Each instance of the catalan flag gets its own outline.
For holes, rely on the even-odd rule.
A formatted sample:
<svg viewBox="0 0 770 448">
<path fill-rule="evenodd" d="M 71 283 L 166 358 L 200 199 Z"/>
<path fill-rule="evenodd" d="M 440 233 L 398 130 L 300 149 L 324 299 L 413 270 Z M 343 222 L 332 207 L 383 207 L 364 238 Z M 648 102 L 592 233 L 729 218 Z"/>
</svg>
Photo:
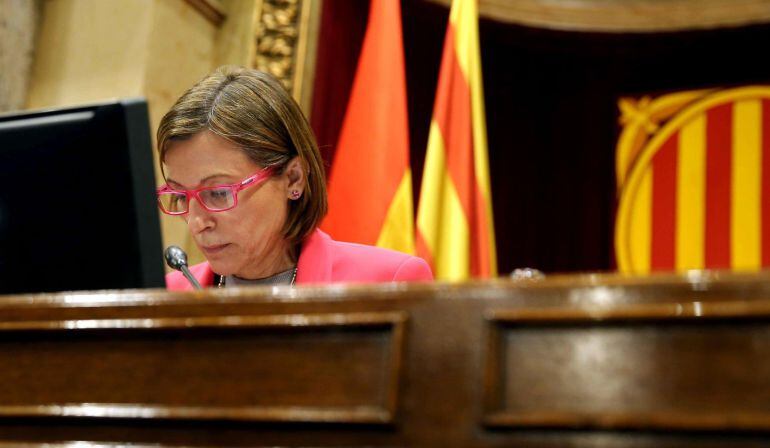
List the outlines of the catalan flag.
<svg viewBox="0 0 770 448">
<path fill-rule="evenodd" d="M 414 254 L 414 227 L 411 171 L 409 167 L 409 144 L 405 73 L 402 37 L 400 2 L 391 0 L 371 0 L 368 24 L 347 109 L 334 159 L 329 182 L 329 212 L 322 225 L 323 229 L 337 239 L 389 248 Z"/>
<path fill-rule="evenodd" d="M 621 187 L 621 195 L 616 224 L 616 249 L 619 269 L 624 272 L 645 273 L 652 271 L 681 271 L 691 269 L 720 269 L 755 270 L 770 266 L 770 87 L 750 86 L 707 93 L 690 103 L 659 128 L 640 149 Z M 639 116 L 650 116 L 649 110 Z"/>
<path fill-rule="evenodd" d="M 485 278 L 495 276 L 497 271 L 488 158 L 478 30 L 478 13 L 476 0 L 453 0 L 446 34 L 434 108 L 429 135 L 417 220 L 417 253 L 430 263 L 436 279 L 459 280 L 475 277 Z"/>
</svg>

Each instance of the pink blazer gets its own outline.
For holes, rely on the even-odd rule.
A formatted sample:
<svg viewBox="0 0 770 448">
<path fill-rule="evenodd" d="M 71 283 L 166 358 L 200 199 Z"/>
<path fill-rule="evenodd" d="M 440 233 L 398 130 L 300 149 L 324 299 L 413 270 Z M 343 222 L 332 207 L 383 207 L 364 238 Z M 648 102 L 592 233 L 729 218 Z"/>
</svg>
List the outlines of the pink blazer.
<svg viewBox="0 0 770 448">
<path fill-rule="evenodd" d="M 358 244 L 334 241 L 329 235 L 317 229 L 303 243 L 298 262 L 296 284 L 330 283 L 334 282 L 367 283 L 399 281 L 429 281 L 433 279 L 429 265 L 421 258 L 390 250 Z M 192 273 L 204 287 L 213 286 L 214 274 L 207 261 L 190 267 Z M 169 290 L 191 290 L 192 287 L 180 272 L 176 271 L 166 275 L 166 283 Z"/>
</svg>

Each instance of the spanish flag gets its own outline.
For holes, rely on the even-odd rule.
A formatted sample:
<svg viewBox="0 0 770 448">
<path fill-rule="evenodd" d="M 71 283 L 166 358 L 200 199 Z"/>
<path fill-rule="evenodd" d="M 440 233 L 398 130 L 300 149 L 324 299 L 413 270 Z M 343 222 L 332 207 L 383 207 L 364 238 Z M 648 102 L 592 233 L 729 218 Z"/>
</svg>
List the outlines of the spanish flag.
<svg viewBox="0 0 770 448">
<path fill-rule="evenodd" d="M 478 14 L 476 0 L 453 0 L 445 40 L 432 121 L 430 129 L 417 220 L 417 253 L 429 262 L 437 279 L 459 280 L 475 277 L 488 278 L 496 275 L 496 254 L 492 210 L 478 31 Z"/>
<path fill-rule="evenodd" d="M 389 248 L 414 254 L 414 231 L 411 171 L 409 167 L 409 139 L 400 2 L 391 0 L 371 0 L 368 24 L 347 109 L 334 159 L 329 182 L 329 212 L 321 227 L 336 239 Z"/>
</svg>

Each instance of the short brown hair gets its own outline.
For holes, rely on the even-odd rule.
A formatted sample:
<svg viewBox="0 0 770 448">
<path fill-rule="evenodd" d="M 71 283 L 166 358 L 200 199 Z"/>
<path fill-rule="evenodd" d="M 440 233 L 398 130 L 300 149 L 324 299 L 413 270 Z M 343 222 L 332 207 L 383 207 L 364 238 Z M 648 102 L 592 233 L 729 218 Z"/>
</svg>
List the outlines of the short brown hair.
<svg viewBox="0 0 770 448">
<path fill-rule="evenodd" d="M 279 82 L 269 74 L 260 71 L 224 65 L 208 75 L 183 94 L 161 120 L 157 134 L 157 141 L 161 167 L 171 142 L 187 139 L 204 130 L 208 130 L 237 145 L 257 164 L 263 167 L 274 166 L 282 169 L 293 157 L 298 156 L 307 174 L 305 192 L 299 200 L 289 202 L 288 217 L 283 229 L 284 237 L 293 244 L 298 244 L 316 228 L 327 212 L 327 196 L 322 158 L 310 126 L 297 104 Z"/>
</svg>

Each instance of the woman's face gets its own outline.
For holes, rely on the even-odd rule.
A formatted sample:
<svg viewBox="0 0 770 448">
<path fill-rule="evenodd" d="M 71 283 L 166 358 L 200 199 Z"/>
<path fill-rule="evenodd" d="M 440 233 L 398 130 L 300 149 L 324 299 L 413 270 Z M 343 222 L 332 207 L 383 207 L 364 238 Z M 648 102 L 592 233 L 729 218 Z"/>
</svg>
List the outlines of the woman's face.
<svg viewBox="0 0 770 448">
<path fill-rule="evenodd" d="M 209 262 L 213 271 L 222 275 L 234 275 L 244 278 L 262 278 L 290 268 L 292 264 L 290 248 L 281 233 L 287 216 L 289 192 L 292 182 L 287 170 L 284 174 L 273 176 L 261 184 L 244 189 L 238 193 L 237 206 L 231 210 L 220 212 L 209 212 L 195 198 L 190 201 L 188 214 L 184 216 L 193 239 Z M 234 144 L 208 131 L 203 131 L 186 140 L 173 142 L 165 154 L 165 171 L 170 188 L 188 190 L 210 186 L 238 183 L 262 169 Z"/>
</svg>

